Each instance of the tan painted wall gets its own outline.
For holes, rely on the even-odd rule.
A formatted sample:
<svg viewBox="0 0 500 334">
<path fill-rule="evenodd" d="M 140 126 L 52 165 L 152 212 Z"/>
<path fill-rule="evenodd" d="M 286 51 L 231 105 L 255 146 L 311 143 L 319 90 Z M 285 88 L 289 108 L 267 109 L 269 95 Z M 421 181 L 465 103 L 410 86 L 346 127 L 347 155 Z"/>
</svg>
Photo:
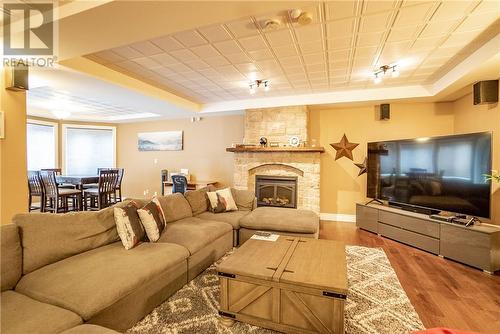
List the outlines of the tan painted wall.
<svg viewBox="0 0 500 334">
<path fill-rule="evenodd" d="M 453 108 L 455 116 L 454 123 L 454 127 L 455 133 L 465 133 L 487 131 L 493 131 L 493 169 L 500 170 L 500 107 L 498 103 L 494 104 L 480 105 L 473 106 L 473 102 L 472 93 L 459 99 L 453 103 Z M 500 225 L 500 184 L 494 183 L 492 189 L 493 194 L 492 199 L 492 223 Z"/>
<path fill-rule="evenodd" d="M 454 117 L 451 103 L 414 103 L 410 104 L 391 104 L 391 119 L 386 121 L 378 121 L 378 113 L 375 106 L 331 109 L 310 111 L 310 140 L 316 139 L 320 145 L 325 147 L 326 151 L 321 158 L 321 213 L 355 214 L 355 202 L 366 201 L 366 175 L 357 176 L 359 170 L 350 159 L 344 158 L 335 161 L 335 150 L 328 144 L 339 142 L 344 133 L 351 142 L 359 143 L 359 145 L 353 152 L 354 162 L 362 162 L 367 153 L 367 143 L 373 141 L 411 138 L 424 136 L 447 135 L 452 134 L 454 129 Z"/>
<path fill-rule="evenodd" d="M 224 152 L 226 147 L 230 147 L 232 143 L 241 143 L 244 135 L 244 115 L 234 115 L 233 116 L 207 117 L 198 122 L 191 123 L 189 119 L 170 120 L 127 124 L 119 124 L 117 130 L 117 166 L 125 168 L 123 187 L 123 194 L 130 197 L 143 197 L 144 190 L 149 190 L 149 197 L 156 192 L 160 193 L 160 170 L 165 169 L 172 171 L 188 168 L 193 177 L 199 180 L 214 179 L 225 185 L 231 185 L 233 181 L 233 153 Z M 137 132 L 162 131 L 172 131 L 175 130 L 184 130 L 184 151 L 139 152 L 137 148 Z M 153 162 L 158 159 L 157 164 Z"/>
<path fill-rule="evenodd" d="M 7 71 L 0 69 L 0 88 L 1 92 L 0 109 L 4 112 L 5 122 L 5 139 L 0 139 L 0 214 L 1 224 L 11 223 L 11 219 L 14 214 L 27 211 L 28 199 L 26 160 L 26 96 L 25 92 L 14 92 L 5 89 L 6 75 Z"/>
</svg>

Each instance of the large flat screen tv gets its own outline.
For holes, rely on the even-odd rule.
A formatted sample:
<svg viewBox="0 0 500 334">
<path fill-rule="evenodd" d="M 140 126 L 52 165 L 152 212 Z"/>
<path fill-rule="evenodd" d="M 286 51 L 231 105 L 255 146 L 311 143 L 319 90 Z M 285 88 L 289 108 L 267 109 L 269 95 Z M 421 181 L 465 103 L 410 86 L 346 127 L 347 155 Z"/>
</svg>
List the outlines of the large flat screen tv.
<svg viewBox="0 0 500 334">
<path fill-rule="evenodd" d="M 490 218 L 491 181 L 487 181 L 484 174 L 490 174 L 492 161 L 492 135 L 488 132 L 448 136 L 377 142 L 368 143 L 368 172 L 367 197 L 385 200 L 393 204 L 415 208 L 427 209 L 431 212 L 446 211 L 480 217 Z"/>
</svg>

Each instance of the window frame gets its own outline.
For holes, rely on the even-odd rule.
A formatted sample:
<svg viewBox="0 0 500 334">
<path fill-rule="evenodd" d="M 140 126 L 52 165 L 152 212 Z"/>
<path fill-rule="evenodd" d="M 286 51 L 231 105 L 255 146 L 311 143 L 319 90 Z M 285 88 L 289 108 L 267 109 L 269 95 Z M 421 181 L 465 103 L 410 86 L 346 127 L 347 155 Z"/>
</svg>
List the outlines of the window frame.
<svg viewBox="0 0 500 334">
<path fill-rule="evenodd" d="M 55 154 L 54 161 L 54 168 L 59 168 L 59 123 L 55 122 L 48 121 L 35 119 L 27 118 L 26 123 L 26 132 L 27 130 L 28 124 L 42 125 L 47 126 L 53 126 L 54 128 L 54 141 L 55 145 L 54 150 Z"/>
<path fill-rule="evenodd" d="M 117 155 L 116 144 L 116 126 L 106 126 L 96 125 L 80 124 L 62 123 L 62 150 L 61 154 L 62 166 L 61 166 L 63 174 L 67 174 L 66 153 L 67 129 L 70 128 L 96 129 L 105 130 L 112 130 L 113 150 L 113 168 L 115 168 L 117 159 L 116 160 Z"/>
</svg>

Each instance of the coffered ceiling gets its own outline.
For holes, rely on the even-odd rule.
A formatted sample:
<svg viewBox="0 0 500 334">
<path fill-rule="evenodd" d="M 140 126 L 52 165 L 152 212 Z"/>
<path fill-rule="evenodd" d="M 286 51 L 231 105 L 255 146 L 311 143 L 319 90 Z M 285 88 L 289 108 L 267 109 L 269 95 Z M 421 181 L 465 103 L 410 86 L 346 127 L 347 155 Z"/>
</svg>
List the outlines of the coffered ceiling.
<svg viewBox="0 0 500 334">
<path fill-rule="evenodd" d="M 430 84 L 455 63 L 468 45 L 500 17 L 499 1 L 347 1 L 315 2 L 312 6 L 299 8 L 312 14 L 312 23 L 302 26 L 292 20 L 288 11 L 245 17 L 214 25 L 201 27 L 90 54 L 85 57 L 109 68 L 199 103 L 209 103 L 250 99 L 248 87 L 249 82 L 256 79 L 268 79 L 272 88 L 268 92 L 258 91 L 254 97 L 274 97 L 321 93 L 345 90 L 356 90 L 376 87 L 373 81 L 373 70 L 385 64 L 398 64 L 401 75 L 397 78 L 386 77 L 380 86 L 401 86 Z M 278 19 L 281 23 L 276 30 L 266 29 L 264 23 L 267 19 Z"/>
</svg>

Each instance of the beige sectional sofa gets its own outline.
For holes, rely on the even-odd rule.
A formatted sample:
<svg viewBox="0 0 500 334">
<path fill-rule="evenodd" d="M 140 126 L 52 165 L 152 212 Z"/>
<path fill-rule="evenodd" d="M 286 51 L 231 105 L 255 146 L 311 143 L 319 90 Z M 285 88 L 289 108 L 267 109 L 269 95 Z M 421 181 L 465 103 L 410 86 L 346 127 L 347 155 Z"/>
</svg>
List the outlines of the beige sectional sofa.
<svg viewBox="0 0 500 334">
<path fill-rule="evenodd" d="M 238 244 L 240 224 L 246 218 L 248 231 L 252 222 L 259 221 L 264 210 L 255 210 L 256 204 L 253 192 L 231 189 L 239 211 L 219 213 L 215 214 L 208 211 L 206 195 L 208 188 L 185 193 L 163 196 L 158 198 L 165 215 L 167 224 L 158 242 L 154 243 L 145 242 L 130 250 L 125 250 L 117 234 L 112 207 L 96 212 L 82 212 L 62 214 L 35 213 L 15 215 L 12 224 L 1 226 L 1 334 L 18 333 L 64 333 L 68 334 L 91 333 L 114 333 L 128 329 L 188 282 Z M 277 211 L 272 215 L 282 222 L 272 229 L 279 231 L 279 227 L 289 225 L 287 220 L 280 219 Z M 134 199 L 143 206 L 147 201 Z M 116 205 L 121 206 L 128 204 L 128 200 Z M 294 232 L 299 232 L 296 222 Z"/>
<path fill-rule="evenodd" d="M 191 207 L 183 195 L 177 194 L 159 198 L 167 217 L 167 226 L 158 243 L 143 243 L 130 250 L 125 250 L 118 237 L 113 216 L 113 207 L 96 212 L 83 212 L 63 214 L 20 214 L 14 217 L 13 224 L 1 226 L 2 263 L 1 333 L 59 333 L 69 329 L 71 334 L 89 331 L 107 333 L 108 329 L 96 326 L 80 328 L 75 327 L 83 323 L 97 325 L 120 331 L 128 329 L 153 309 L 232 248 L 233 244 L 233 227 L 227 223 L 193 217 Z"/>
</svg>

